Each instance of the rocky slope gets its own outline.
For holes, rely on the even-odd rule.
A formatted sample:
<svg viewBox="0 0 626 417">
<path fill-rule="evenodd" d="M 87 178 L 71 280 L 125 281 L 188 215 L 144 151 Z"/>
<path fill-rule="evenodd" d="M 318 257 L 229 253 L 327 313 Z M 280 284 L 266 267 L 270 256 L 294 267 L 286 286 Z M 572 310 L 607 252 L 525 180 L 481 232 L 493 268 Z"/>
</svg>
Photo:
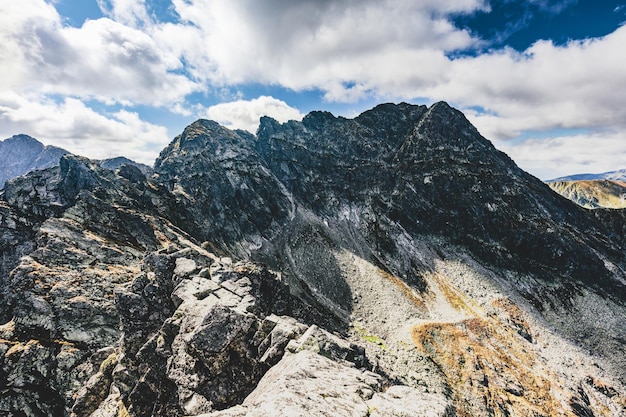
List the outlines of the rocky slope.
<svg viewBox="0 0 626 417">
<path fill-rule="evenodd" d="M 326 112 L 312 112 L 301 121 L 282 124 L 264 117 L 256 136 L 201 119 L 190 126 L 161 153 L 151 178 L 127 164 L 112 172 L 80 157 L 65 156 L 60 166 L 8 182 L 0 200 L 0 251 L 3 257 L 0 341 L 0 410 L 11 415 L 139 416 L 264 416 L 287 415 L 352 416 L 620 416 L 626 412 L 626 254 L 626 216 L 622 210 L 584 210 L 520 169 L 480 135 L 462 114 L 442 102 L 429 107 L 404 104 L 379 106 L 353 119 L 337 118 Z"/>
<path fill-rule="evenodd" d="M 558 193 L 584 207 L 593 209 L 598 208 L 614 208 L 621 209 L 626 208 L 626 182 L 622 182 L 614 180 L 579 180 L 575 181 L 566 181 L 548 182 L 549 187 Z"/>
</svg>

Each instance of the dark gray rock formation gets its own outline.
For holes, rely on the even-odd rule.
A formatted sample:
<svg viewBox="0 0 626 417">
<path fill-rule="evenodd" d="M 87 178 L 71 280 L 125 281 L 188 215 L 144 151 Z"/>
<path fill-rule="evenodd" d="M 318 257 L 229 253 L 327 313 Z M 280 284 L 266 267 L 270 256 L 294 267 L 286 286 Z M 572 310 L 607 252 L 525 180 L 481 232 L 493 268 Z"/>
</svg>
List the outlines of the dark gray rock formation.
<svg viewBox="0 0 626 417">
<path fill-rule="evenodd" d="M 0 344 L 5 354 L 0 375 L 4 380 L 0 408 L 4 412 L 23 412 L 27 415 L 63 415 L 63 409 L 68 410 L 76 392 L 106 357 L 101 351 L 116 344 L 120 336 L 120 320 L 114 301 L 115 287 L 131 281 L 138 270 L 146 253 L 168 244 L 180 234 L 158 211 L 171 209 L 173 200 L 162 187 L 145 179 L 142 183 L 134 183 L 83 158 L 66 155 L 59 166 L 8 181 L 2 195 L 2 263 L 0 314 L 3 324 Z M 39 362 L 34 368 L 29 355 L 36 353 Z M 29 369 L 28 377 L 23 376 L 25 367 Z"/>
<path fill-rule="evenodd" d="M 137 416 L 260 416 L 281 415 L 360 416 L 623 415 L 626 410 L 626 254 L 626 216 L 623 211 L 586 210 L 552 192 L 545 184 L 519 169 L 508 157 L 494 148 L 460 113 L 442 102 L 429 107 L 404 104 L 379 106 L 353 119 L 337 118 L 326 112 L 312 112 L 300 122 L 283 123 L 263 117 L 257 136 L 229 130 L 207 120 L 195 121 L 162 152 L 152 175 L 129 163 L 110 170 L 81 157 L 64 156 L 59 166 L 9 181 L 0 195 L 0 253 L 2 257 L 0 315 L 0 412 L 10 415 Z"/>
</svg>

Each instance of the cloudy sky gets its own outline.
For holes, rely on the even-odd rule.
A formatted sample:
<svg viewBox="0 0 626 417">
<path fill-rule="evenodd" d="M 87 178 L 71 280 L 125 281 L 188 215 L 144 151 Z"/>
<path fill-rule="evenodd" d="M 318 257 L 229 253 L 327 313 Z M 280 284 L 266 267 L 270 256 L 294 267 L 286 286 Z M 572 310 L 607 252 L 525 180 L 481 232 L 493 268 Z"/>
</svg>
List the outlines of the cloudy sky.
<svg viewBox="0 0 626 417">
<path fill-rule="evenodd" d="M 626 168 L 626 25 L 626 0 L 315 0 L 24 0 L 0 2 L 0 140 L 22 132 L 43 141 L 95 159 L 122 155 L 151 164 L 161 149 L 188 124 L 199 118 L 210 118 L 230 127 L 255 131 L 260 116 L 266 114 L 279 120 L 300 119 L 311 110 L 324 110 L 350 118 L 381 102 L 407 102 L 429 105 L 442 99 L 463 111 L 481 133 L 528 171 L 543 179 L 576 173 L 597 172 Z"/>
</svg>

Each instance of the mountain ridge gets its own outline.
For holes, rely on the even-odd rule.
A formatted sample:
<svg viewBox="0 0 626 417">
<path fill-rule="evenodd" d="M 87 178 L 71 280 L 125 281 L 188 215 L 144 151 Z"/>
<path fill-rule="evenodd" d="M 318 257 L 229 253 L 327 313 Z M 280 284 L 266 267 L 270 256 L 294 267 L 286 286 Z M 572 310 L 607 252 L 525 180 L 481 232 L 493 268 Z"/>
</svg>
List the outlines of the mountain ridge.
<svg viewBox="0 0 626 417">
<path fill-rule="evenodd" d="M 549 183 L 554 182 L 563 182 L 585 180 L 605 180 L 626 181 L 626 169 L 619 170 L 611 171 L 598 174 L 578 174 L 561 177 L 545 181 Z"/>
<path fill-rule="evenodd" d="M 60 157 L 69 152 L 63 149 L 53 146 L 47 146 L 27 135 L 19 134 L 0 142 L 0 183 L 2 187 L 8 179 L 25 174 L 33 170 L 47 168 L 57 164 Z"/>
<path fill-rule="evenodd" d="M 40 170 L 58 165 L 62 156 L 70 153 L 69 151 L 55 146 L 45 145 L 38 140 L 30 136 L 23 134 L 17 134 L 0 142 L 0 187 L 4 187 L 6 181 L 26 174 L 34 170 Z M 136 165 L 145 175 L 151 175 L 152 168 L 144 164 L 138 163 L 127 158 L 123 157 L 101 159 L 97 162 L 103 167 L 111 170 L 115 170 L 126 164 Z"/>
<path fill-rule="evenodd" d="M 625 216 L 623 211 L 586 210 L 551 191 L 547 185 L 523 171 L 481 135 L 461 113 L 442 102 L 430 107 L 384 103 L 350 120 L 319 111 L 283 124 L 264 116 L 256 135 L 227 129 L 207 119 L 193 122 L 162 151 L 150 176 L 127 164 L 112 172 L 87 159 L 67 155 L 58 166 L 11 181 L 0 194 L 0 248 L 4 261 L 0 284 L 6 288 L 0 331 L 0 377 L 8 387 L 0 396 L 0 410 L 30 410 L 30 414 L 235 417 L 304 414 L 360 416 L 431 415 L 441 416 L 622 415 L 626 408 L 626 301 Z"/>
</svg>

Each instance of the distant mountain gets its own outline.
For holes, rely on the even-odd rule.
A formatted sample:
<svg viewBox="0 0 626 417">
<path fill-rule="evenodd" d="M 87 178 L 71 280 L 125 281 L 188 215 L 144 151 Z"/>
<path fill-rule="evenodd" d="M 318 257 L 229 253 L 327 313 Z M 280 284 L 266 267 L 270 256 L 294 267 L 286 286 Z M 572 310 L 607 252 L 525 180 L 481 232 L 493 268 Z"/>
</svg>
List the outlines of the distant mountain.
<svg viewBox="0 0 626 417">
<path fill-rule="evenodd" d="M 587 173 L 561 177 L 546 181 L 547 183 L 554 182 L 565 182 L 569 181 L 592 180 L 612 180 L 626 182 L 626 169 L 620 169 L 622 170 L 611 171 L 603 173 L 597 174 L 593 174 Z"/>
<path fill-rule="evenodd" d="M 58 165 L 61 156 L 70 153 L 62 148 L 51 146 L 46 146 L 37 140 L 27 135 L 19 134 L 0 142 L 0 188 L 3 188 L 6 181 L 12 178 L 23 175 L 34 170 L 47 168 Z"/>
<path fill-rule="evenodd" d="M 611 180 L 574 180 L 570 181 L 565 181 L 549 182 L 548 186 L 558 193 L 584 207 L 589 208 L 626 208 L 626 182 Z"/>
<path fill-rule="evenodd" d="M 153 173 L 153 169 L 150 166 L 136 162 L 125 157 L 119 157 L 104 159 L 99 161 L 99 165 L 104 168 L 114 171 L 118 169 L 124 165 L 133 165 L 137 167 L 145 175 L 150 175 Z"/>
<path fill-rule="evenodd" d="M 3 188 L 7 180 L 24 175 L 35 170 L 48 168 L 58 166 L 60 159 L 63 155 L 70 154 L 68 150 L 53 146 L 46 146 L 36 139 L 27 135 L 19 134 L 0 142 L 0 189 Z M 133 165 L 138 168 L 144 175 L 151 175 L 153 171 L 152 167 L 131 160 L 125 157 L 119 157 L 111 158 L 95 161 L 94 162 L 106 169 L 114 171 L 125 165 Z"/>
</svg>

